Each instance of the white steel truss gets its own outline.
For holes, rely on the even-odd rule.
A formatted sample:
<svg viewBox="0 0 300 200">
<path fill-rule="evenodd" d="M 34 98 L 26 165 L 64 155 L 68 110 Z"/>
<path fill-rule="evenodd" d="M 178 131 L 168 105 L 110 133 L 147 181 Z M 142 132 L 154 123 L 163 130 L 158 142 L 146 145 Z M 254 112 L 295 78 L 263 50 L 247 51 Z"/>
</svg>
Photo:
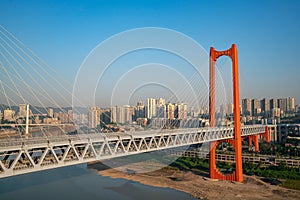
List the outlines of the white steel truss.
<svg viewBox="0 0 300 200">
<path fill-rule="evenodd" d="M 233 138 L 234 134 L 233 127 L 229 127 L 207 128 L 197 128 L 151 131 L 143 131 L 127 133 L 107 133 L 89 134 L 48 137 L 42 137 L 11 139 L 0 139 L 0 178 L 21 174 L 60 167 L 67 166 L 99 160 L 103 160 L 118 157 L 166 149 L 201 143 Z M 253 125 L 251 126 L 242 126 L 240 135 L 245 136 L 265 133 L 265 125 Z"/>
</svg>

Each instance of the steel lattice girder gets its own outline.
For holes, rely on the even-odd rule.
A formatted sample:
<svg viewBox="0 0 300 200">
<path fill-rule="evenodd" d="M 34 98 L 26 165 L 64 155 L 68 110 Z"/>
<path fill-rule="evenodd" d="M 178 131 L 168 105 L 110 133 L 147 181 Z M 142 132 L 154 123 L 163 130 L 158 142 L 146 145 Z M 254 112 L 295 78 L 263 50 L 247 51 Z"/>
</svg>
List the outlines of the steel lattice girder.
<svg viewBox="0 0 300 200">
<path fill-rule="evenodd" d="M 128 133 L 92 134 L 65 136 L 61 136 L 42 138 L 18 139 L 0 140 L 0 178 L 37 171 L 66 166 L 94 161 L 107 159 L 124 156 L 165 149 L 207 142 L 233 138 L 234 134 L 233 127 L 222 127 L 218 128 L 197 128 L 169 130 L 161 130 L 157 132 L 153 131 L 144 131 Z M 242 136 L 259 134 L 265 132 L 265 126 L 261 125 L 254 125 L 250 126 L 243 126 L 241 129 Z"/>
</svg>

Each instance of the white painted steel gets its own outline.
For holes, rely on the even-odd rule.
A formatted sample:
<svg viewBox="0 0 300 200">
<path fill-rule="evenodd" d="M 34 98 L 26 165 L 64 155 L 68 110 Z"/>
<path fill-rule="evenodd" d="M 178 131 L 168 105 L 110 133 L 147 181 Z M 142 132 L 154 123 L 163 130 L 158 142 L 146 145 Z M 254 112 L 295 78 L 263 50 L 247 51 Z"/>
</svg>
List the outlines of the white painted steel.
<svg viewBox="0 0 300 200">
<path fill-rule="evenodd" d="M 12 139 L 0 139 L 0 178 L 49 169 L 94 161 L 107 159 L 136 154 L 178 147 L 183 146 L 201 143 L 233 138 L 234 132 L 233 127 L 219 127 L 213 128 L 208 127 L 204 128 L 176 129 L 171 130 L 149 131 L 110 133 L 106 133 L 75 135 L 48 137 L 41 137 Z M 265 125 L 253 125 L 251 126 L 242 126 L 240 135 L 245 136 L 259 134 L 265 132 Z"/>
</svg>

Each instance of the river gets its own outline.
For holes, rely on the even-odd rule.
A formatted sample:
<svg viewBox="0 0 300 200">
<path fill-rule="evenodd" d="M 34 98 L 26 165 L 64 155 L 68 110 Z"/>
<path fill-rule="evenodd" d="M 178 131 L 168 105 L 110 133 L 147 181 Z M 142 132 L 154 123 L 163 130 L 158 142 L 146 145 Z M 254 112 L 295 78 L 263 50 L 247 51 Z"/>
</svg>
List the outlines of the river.
<svg viewBox="0 0 300 200">
<path fill-rule="evenodd" d="M 151 200 L 156 199 L 173 200 L 177 199 L 190 200 L 195 199 L 186 193 L 167 188 L 154 187 L 141 184 L 137 182 L 130 181 L 123 179 L 114 179 L 107 177 L 100 176 L 96 170 L 87 168 L 87 164 L 73 166 L 60 168 L 27 174 L 6 178 L 0 179 L 0 200 L 28 199 L 35 200 L 33 199 L 46 200 L 64 200 L 68 199 L 79 200 L 83 199 L 86 200 L 100 200 L 98 199 L 113 200 L 117 199 L 120 200 Z"/>
</svg>

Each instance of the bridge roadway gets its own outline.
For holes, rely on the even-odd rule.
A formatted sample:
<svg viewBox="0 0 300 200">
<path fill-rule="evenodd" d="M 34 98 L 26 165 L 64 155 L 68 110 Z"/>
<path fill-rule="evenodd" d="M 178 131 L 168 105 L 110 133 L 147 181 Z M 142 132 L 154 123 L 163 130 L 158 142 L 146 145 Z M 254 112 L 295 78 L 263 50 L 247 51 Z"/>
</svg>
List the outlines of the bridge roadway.
<svg viewBox="0 0 300 200">
<path fill-rule="evenodd" d="M 167 149 L 201 143 L 233 138 L 234 134 L 233 127 L 217 127 L 215 128 L 208 127 L 204 128 L 193 128 L 153 131 L 155 130 L 120 133 L 106 133 L 70 135 L 47 137 L 22 138 L 14 139 L 0 139 L 0 178 L 38 171 L 79 164 L 98 160 L 102 160 L 148 152 Z M 241 135 L 244 136 L 259 134 L 265 132 L 265 125 L 252 125 L 241 127 Z"/>
</svg>

